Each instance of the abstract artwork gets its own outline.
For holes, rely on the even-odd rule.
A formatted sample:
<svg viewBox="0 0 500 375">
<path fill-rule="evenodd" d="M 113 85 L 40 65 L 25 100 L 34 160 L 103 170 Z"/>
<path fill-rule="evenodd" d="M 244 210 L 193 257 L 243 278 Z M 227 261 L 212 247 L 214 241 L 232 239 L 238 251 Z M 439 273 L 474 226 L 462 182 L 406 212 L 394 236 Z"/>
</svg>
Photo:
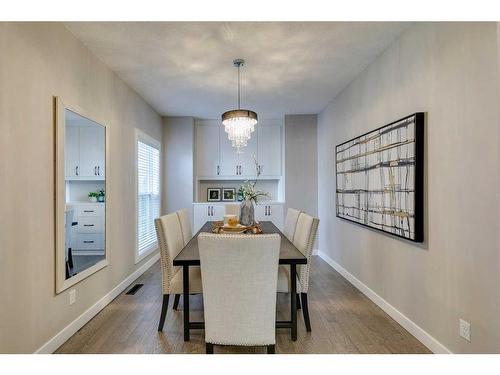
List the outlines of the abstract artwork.
<svg viewBox="0 0 500 375">
<path fill-rule="evenodd" d="M 335 154 L 336 174 L 336 216 L 416 242 L 423 242 L 423 197 L 424 113 L 416 113 L 336 146 Z"/>
</svg>

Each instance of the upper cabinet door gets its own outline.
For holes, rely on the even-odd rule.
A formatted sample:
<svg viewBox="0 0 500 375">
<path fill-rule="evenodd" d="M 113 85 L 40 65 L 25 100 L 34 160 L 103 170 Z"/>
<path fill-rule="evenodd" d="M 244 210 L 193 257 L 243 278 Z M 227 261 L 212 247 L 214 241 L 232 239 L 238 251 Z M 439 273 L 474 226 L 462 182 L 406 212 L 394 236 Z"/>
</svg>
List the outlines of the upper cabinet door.
<svg viewBox="0 0 500 375">
<path fill-rule="evenodd" d="M 228 138 L 223 126 L 220 126 L 220 176 L 228 177 L 232 176 L 236 177 L 239 176 L 239 164 L 238 155 L 235 148 L 232 147 L 232 143 Z"/>
<path fill-rule="evenodd" d="M 65 130 L 65 146 L 64 150 L 65 156 L 65 178 L 73 178 L 78 177 L 80 171 L 79 170 L 79 126 L 67 126 Z"/>
<path fill-rule="evenodd" d="M 201 125 L 196 127 L 196 172 L 197 176 L 217 176 L 220 171 L 219 162 L 219 126 L 215 125 Z"/>
<path fill-rule="evenodd" d="M 255 160 L 257 157 L 258 142 L 259 142 L 258 136 L 258 132 L 254 131 L 247 145 L 239 155 L 239 175 L 248 178 L 255 178 L 257 173 L 255 162 Z"/>
<path fill-rule="evenodd" d="M 281 160 L 282 156 L 281 139 L 282 139 L 281 132 L 282 127 L 277 125 L 261 126 L 257 125 L 258 131 L 258 161 L 261 171 L 261 176 L 281 176 L 282 173 L 281 168 Z"/>
<path fill-rule="evenodd" d="M 95 179 L 104 178 L 104 158 L 105 160 L 104 140 L 105 136 L 103 127 L 95 126 L 79 126 L 79 157 L 80 161 L 79 170 L 79 177 L 90 178 Z"/>
</svg>

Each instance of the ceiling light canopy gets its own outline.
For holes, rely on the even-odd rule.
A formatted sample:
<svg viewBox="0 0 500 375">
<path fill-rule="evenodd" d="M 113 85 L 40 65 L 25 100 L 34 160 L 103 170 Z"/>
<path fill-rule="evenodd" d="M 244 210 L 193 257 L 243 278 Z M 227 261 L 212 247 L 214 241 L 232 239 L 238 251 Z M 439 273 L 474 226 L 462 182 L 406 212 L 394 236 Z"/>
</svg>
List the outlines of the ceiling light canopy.
<svg viewBox="0 0 500 375">
<path fill-rule="evenodd" d="M 244 64 L 244 59 L 234 59 L 233 64 L 238 70 L 238 109 L 228 111 L 222 114 L 222 123 L 228 136 L 228 139 L 232 142 L 232 146 L 236 148 L 237 152 L 241 153 L 246 146 L 248 141 L 251 137 L 251 133 L 255 130 L 255 126 L 258 120 L 256 112 L 240 108 L 240 69 Z"/>
</svg>

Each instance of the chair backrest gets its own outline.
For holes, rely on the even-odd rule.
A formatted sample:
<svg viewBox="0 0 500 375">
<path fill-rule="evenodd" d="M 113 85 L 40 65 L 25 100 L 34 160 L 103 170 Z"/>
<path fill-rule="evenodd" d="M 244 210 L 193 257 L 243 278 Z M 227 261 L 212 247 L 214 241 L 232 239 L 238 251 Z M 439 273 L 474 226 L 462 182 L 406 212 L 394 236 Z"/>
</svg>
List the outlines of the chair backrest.
<svg viewBox="0 0 500 375">
<path fill-rule="evenodd" d="M 186 209 L 182 209 L 178 211 L 177 212 L 177 213 L 179 220 L 183 238 L 184 242 L 184 246 L 191 240 L 192 236 L 191 224 L 188 210 Z"/>
<path fill-rule="evenodd" d="M 293 240 L 297 224 L 298 219 L 301 212 L 298 210 L 291 208 L 289 208 L 286 215 L 284 228 L 283 232 L 285 236 L 289 239 L 289 241 L 293 242 Z"/>
<path fill-rule="evenodd" d="M 171 280 L 178 268 L 174 270 L 173 263 L 173 259 L 177 256 L 184 246 L 184 241 L 178 216 L 176 212 L 155 219 L 155 224 L 160 251 L 162 271 L 163 287 L 163 294 L 170 294 L 170 286 Z"/>
<path fill-rule="evenodd" d="M 319 219 L 313 217 L 304 213 L 300 213 L 297 224 L 293 241 L 294 246 L 307 258 L 307 265 L 299 265 L 298 273 L 301 286 L 301 292 L 307 293 L 311 263 L 311 257 L 319 223 Z"/>
<path fill-rule="evenodd" d="M 257 235 L 220 235 L 208 233 L 201 233 L 198 237 L 198 242 L 200 257 L 203 291 L 205 327 L 205 341 L 212 344 L 257 346 L 275 344 L 275 331 L 277 280 L 279 253 L 281 240 L 279 234 Z"/>
<path fill-rule="evenodd" d="M 237 215 L 239 218 L 240 212 L 240 205 L 238 204 L 226 204 L 224 208 L 225 208 L 225 215 Z"/>
</svg>

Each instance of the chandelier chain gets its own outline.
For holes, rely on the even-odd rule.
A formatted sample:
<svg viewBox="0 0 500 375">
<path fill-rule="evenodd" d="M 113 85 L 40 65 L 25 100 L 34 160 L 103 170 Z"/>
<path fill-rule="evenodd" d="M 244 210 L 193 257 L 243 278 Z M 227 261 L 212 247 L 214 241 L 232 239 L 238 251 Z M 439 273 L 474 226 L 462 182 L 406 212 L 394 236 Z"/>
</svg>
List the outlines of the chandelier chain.
<svg viewBox="0 0 500 375">
<path fill-rule="evenodd" d="M 241 109 L 240 104 L 240 64 L 238 64 L 238 93 L 238 109 Z"/>
</svg>

